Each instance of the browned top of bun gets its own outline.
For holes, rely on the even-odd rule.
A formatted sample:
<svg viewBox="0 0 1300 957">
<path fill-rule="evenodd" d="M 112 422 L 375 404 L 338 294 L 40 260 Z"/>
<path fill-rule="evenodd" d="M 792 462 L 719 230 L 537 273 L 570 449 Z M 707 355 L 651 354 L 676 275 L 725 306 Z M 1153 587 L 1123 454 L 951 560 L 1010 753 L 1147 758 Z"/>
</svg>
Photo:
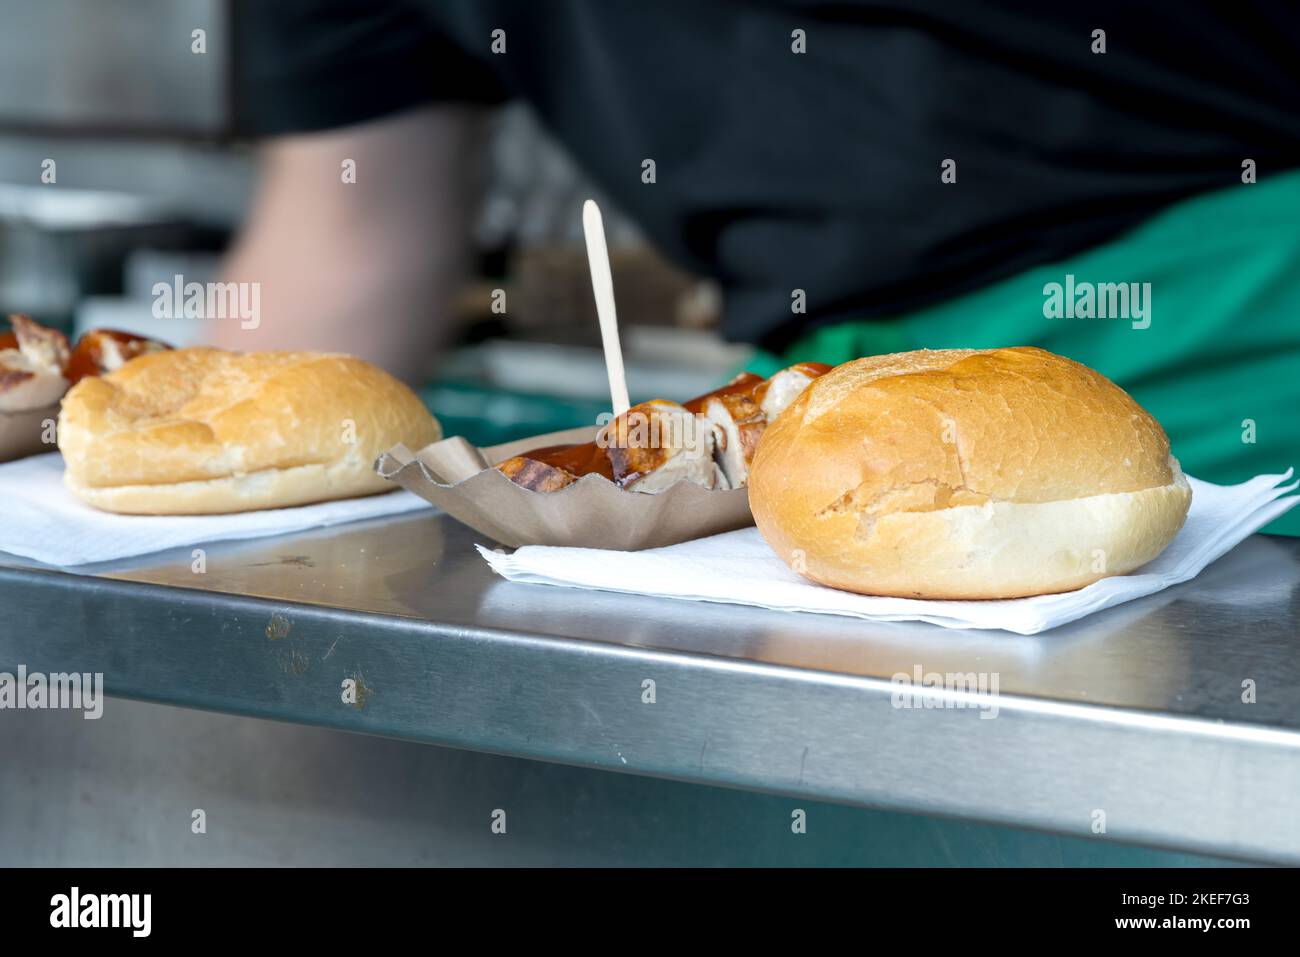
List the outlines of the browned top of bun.
<svg viewBox="0 0 1300 957">
<path fill-rule="evenodd" d="M 922 351 L 872 357 L 849 362 L 816 379 L 763 435 L 751 479 L 751 498 L 761 502 L 772 493 L 793 495 L 816 510 L 843 508 L 858 512 L 934 509 L 994 501 L 1037 503 L 1164 486 L 1172 481 L 1168 439 L 1158 423 L 1118 386 L 1081 364 L 1037 348 Z"/>
<path fill-rule="evenodd" d="M 441 437 L 438 424 L 410 389 L 379 368 L 351 356 L 302 352 L 266 352 L 243 354 L 207 348 L 192 348 L 141 355 L 107 376 L 82 379 L 65 397 L 57 435 L 69 471 L 79 485 L 90 487 L 183 483 L 307 465 L 330 465 L 347 461 L 366 471 L 380 453 L 398 441 L 417 449 Z"/>
</svg>

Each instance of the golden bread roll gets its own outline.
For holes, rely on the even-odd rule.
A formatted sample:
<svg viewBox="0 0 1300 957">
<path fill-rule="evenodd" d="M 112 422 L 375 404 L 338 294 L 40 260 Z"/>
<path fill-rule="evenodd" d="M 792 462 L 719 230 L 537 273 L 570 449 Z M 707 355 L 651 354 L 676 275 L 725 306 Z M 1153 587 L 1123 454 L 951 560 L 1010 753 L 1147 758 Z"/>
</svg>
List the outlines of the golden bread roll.
<svg viewBox="0 0 1300 957">
<path fill-rule="evenodd" d="M 864 358 L 844 364 L 816 379 L 765 431 L 750 470 L 749 498 L 756 523 L 767 542 L 795 570 L 816 582 L 863 594 L 940 599 L 1007 598 L 1074 590 L 1104 577 L 1133 571 L 1159 554 L 1183 526 L 1192 495 L 1160 425 L 1123 390 L 1084 365 L 1036 348 L 922 351 Z"/>
<path fill-rule="evenodd" d="M 283 507 L 389 491 L 393 485 L 372 470 L 378 455 L 399 441 L 416 450 L 442 437 L 439 424 L 410 389 L 381 369 L 350 356 L 302 352 L 236 353 L 207 348 L 192 348 L 141 355 L 108 375 L 83 379 L 64 397 L 57 435 L 66 466 L 65 485 L 88 504 L 108 511 L 138 514 L 203 514 Z"/>
</svg>

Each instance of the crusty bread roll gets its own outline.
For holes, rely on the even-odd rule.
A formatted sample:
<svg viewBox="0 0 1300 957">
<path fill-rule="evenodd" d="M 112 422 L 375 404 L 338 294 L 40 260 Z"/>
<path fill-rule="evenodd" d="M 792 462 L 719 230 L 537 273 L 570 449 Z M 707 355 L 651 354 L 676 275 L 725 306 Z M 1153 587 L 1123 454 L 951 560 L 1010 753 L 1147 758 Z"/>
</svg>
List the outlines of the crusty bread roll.
<svg viewBox="0 0 1300 957">
<path fill-rule="evenodd" d="M 1159 424 L 1121 389 L 1086 366 L 1036 348 L 920 351 L 850 361 L 816 380 L 763 434 L 750 474 L 750 504 L 758 527 L 769 544 L 795 570 L 818 583 L 865 594 L 921 598 L 978 599 L 1018 597 L 1077 589 L 1103 577 L 1130 572 L 1157 556 L 1183 526 L 1192 494 Z"/>
<path fill-rule="evenodd" d="M 202 514 L 282 507 L 382 492 L 394 487 L 372 469 L 378 455 L 400 441 L 415 450 L 441 438 L 441 427 L 410 389 L 383 371 L 357 358 L 333 354 L 278 352 L 239 354 L 204 347 L 141 355 L 107 376 L 82 379 L 64 398 L 57 433 L 66 466 L 65 485 L 87 503 L 108 511 L 138 514 Z"/>
</svg>

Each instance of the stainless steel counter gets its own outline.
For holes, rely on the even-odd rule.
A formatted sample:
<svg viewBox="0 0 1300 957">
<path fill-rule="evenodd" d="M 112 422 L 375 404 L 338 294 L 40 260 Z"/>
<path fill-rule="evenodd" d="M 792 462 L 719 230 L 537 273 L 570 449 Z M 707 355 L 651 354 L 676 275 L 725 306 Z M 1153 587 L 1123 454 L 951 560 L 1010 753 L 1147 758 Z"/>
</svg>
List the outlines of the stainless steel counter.
<svg viewBox="0 0 1300 957">
<path fill-rule="evenodd" d="M 1300 863 L 1300 540 L 1255 536 L 1192 582 L 1036 637 L 802 615 L 508 583 L 494 577 L 471 547 L 473 533 L 444 516 L 422 514 L 267 540 L 208 545 L 205 570 L 197 573 L 189 550 L 65 572 L 0 554 L 0 670 L 103 672 L 109 694 L 568 763 L 1263 861 Z M 945 692 L 941 700 L 985 707 L 897 708 L 891 675 L 921 671 L 996 675 L 997 699 Z M 362 691 L 357 705 L 343 704 L 341 686 L 350 677 Z"/>
</svg>

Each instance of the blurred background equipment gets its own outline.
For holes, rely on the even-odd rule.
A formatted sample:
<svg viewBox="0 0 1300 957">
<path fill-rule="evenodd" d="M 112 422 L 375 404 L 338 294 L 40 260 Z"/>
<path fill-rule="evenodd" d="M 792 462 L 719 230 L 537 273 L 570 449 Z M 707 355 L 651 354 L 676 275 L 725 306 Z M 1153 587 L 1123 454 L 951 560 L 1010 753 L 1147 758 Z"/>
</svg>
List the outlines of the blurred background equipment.
<svg viewBox="0 0 1300 957">
<path fill-rule="evenodd" d="M 231 46 L 240 5 L 225 0 L 0 0 L 0 210 L 0 313 L 23 312 L 70 332 L 96 327 L 121 328 L 184 346 L 205 340 L 204 320 L 153 318 L 151 288 L 180 274 L 199 283 L 218 278 L 221 258 L 249 207 L 255 183 L 255 148 L 239 131 L 239 104 L 231 97 L 240 55 Z M 683 397 L 711 389 L 747 359 L 749 348 L 725 345 L 714 332 L 721 308 L 716 285 L 686 274 L 660 257 L 519 103 L 497 110 L 483 160 L 490 174 L 474 232 L 476 268 L 452 303 L 429 303 L 430 321 L 449 312 L 455 327 L 452 347 L 432 360 L 422 396 L 437 409 L 448 430 L 482 445 L 591 422 L 608 407 L 593 299 L 581 242 L 581 201 L 594 196 L 605 211 L 632 398 Z"/>
<path fill-rule="evenodd" d="M 37 133 L 59 130 L 124 135 L 210 136 L 227 129 L 229 110 L 226 89 L 229 76 L 229 4 L 218 0 L 2 0 L 0 14 L 0 120 L 7 128 L 25 127 Z"/>
</svg>

